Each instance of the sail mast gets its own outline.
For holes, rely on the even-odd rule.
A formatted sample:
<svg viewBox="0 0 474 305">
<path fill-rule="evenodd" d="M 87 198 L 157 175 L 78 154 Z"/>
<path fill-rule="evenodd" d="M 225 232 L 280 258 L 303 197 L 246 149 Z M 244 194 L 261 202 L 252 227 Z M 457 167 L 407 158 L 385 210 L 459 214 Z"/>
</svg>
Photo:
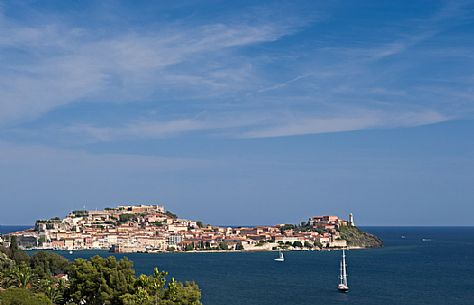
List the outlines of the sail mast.
<svg viewBox="0 0 474 305">
<path fill-rule="evenodd" d="M 345 255 L 345 251 L 343 248 L 343 252 L 342 267 L 342 272 L 343 284 L 347 286 L 347 273 L 346 266 Z"/>
<path fill-rule="evenodd" d="M 342 258 L 340 262 L 340 283 L 338 286 L 338 290 L 341 292 L 347 292 L 349 288 L 348 289 L 347 280 L 347 269 L 345 257 L 345 251 L 346 250 L 342 249 Z"/>
<path fill-rule="evenodd" d="M 343 284 L 343 268 L 342 261 L 340 261 L 340 274 L 339 278 L 340 280 L 340 284 Z"/>
</svg>

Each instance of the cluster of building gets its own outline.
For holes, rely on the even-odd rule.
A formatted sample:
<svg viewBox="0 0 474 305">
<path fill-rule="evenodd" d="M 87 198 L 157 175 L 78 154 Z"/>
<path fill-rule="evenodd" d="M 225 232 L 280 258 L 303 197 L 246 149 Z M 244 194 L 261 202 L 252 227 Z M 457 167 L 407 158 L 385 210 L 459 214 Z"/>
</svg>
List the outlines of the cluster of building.
<svg viewBox="0 0 474 305">
<path fill-rule="evenodd" d="M 63 250 L 106 249 L 116 252 L 143 252 L 213 250 L 268 250 L 285 247 L 294 249 L 303 248 L 316 248 L 347 247 L 347 242 L 340 237 L 338 229 L 342 226 L 354 226 L 351 214 L 348 222 L 335 216 L 317 216 L 310 218 L 306 226 L 306 230 L 302 230 L 295 226 L 283 224 L 272 226 L 242 227 L 221 227 L 209 225 L 203 225 L 201 222 L 177 218 L 173 213 L 167 212 L 163 206 L 157 205 L 129 205 L 112 208 L 107 208 L 101 211 L 73 211 L 63 219 L 55 218 L 48 220 L 39 220 L 33 229 L 11 234 L 16 236 L 21 247 Z"/>
</svg>

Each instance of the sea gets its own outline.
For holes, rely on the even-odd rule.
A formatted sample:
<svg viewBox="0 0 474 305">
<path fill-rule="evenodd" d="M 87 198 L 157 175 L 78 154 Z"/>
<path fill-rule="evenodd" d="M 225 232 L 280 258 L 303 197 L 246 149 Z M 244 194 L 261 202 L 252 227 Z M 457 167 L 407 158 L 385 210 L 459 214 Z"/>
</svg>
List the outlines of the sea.
<svg viewBox="0 0 474 305">
<path fill-rule="evenodd" d="M 72 255 L 65 251 L 58 251 L 68 259 L 88 258 L 94 255 L 122 257 L 126 256 L 134 262 L 136 272 L 148 274 L 156 267 L 169 272 L 169 276 L 183 281 L 190 280 L 196 281 L 202 290 L 202 300 L 205 305 L 327 305 L 337 304 L 366 305 L 474 305 L 474 227 L 365 227 L 364 230 L 373 233 L 382 238 L 385 244 L 381 249 L 349 250 L 347 254 L 349 293 L 341 293 L 337 291 L 341 251 L 294 251 L 285 253 L 285 263 L 273 261 L 277 256 L 277 252 L 201 253 L 123 254 L 112 254 L 105 251 L 74 251 Z"/>
<path fill-rule="evenodd" d="M 0 234 L 2 234 L 7 233 L 20 231 L 28 229 L 33 227 L 35 226 L 18 225 L 14 226 L 10 226 L 0 225 Z"/>
</svg>

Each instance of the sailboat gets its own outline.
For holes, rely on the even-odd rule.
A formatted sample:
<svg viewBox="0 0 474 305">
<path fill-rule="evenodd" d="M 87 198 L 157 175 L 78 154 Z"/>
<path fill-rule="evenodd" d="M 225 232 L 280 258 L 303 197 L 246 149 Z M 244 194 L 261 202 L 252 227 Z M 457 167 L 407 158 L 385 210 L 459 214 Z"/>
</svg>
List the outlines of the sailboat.
<svg viewBox="0 0 474 305">
<path fill-rule="evenodd" d="M 338 286 L 338 290 L 341 292 L 348 292 L 349 288 L 347 284 L 347 271 L 345 257 L 345 251 L 343 248 L 342 253 L 342 259 L 340 263 L 340 282 Z"/>
<path fill-rule="evenodd" d="M 283 262 L 284 260 L 284 256 L 282 251 L 280 249 L 279 253 L 279 257 L 274 259 L 276 261 Z"/>
</svg>

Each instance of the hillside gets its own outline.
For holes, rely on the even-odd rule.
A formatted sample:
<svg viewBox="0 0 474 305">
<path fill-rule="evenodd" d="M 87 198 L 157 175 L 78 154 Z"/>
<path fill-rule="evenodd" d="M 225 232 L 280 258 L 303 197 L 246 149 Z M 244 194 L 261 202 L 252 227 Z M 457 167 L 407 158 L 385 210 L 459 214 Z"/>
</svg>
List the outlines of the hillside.
<svg viewBox="0 0 474 305">
<path fill-rule="evenodd" d="M 340 226 L 339 230 L 341 238 L 347 241 L 349 247 L 375 248 L 382 247 L 384 242 L 376 236 L 372 234 L 362 231 L 358 228 L 353 226 Z"/>
</svg>

